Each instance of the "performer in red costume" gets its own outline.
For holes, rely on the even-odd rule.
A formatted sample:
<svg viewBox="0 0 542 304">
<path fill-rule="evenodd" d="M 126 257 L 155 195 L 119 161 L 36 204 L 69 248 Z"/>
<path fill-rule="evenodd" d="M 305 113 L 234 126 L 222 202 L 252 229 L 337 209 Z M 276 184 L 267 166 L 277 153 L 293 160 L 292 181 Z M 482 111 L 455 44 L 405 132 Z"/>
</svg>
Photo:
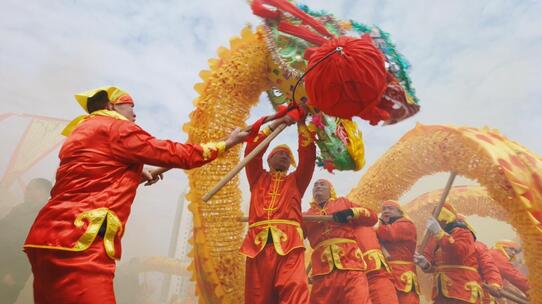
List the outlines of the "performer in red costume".
<svg viewBox="0 0 542 304">
<path fill-rule="evenodd" d="M 496 298 L 501 297 L 501 292 L 503 285 L 502 277 L 494 260 L 489 251 L 489 248 L 483 243 L 479 241 L 475 242 L 477 257 L 478 255 L 479 270 L 482 280 L 487 286 L 486 288 L 484 285 L 484 297 L 482 302 L 485 304 L 496 304 Z"/>
<path fill-rule="evenodd" d="M 495 262 L 501 274 L 502 278 L 520 290 L 526 295 L 528 296 L 529 288 L 529 283 L 527 277 L 518 270 L 512 263 L 516 255 L 520 253 L 522 249 L 520 245 L 516 243 L 511 241 L 504 240 L 496 243 L 494 248 L 489 251 Z"/>
<path fill-rule="evenodd" d="M 474 230 L 466 220 L 464 215 L 457 213 L 457 221 L 463 223 L 471 232 L 475 238 L 475 246 L 478 259 L 479 268 L 478 270 L 485 286 L 483 286 L 484 294 L 482 303 L 487 304 L 496 304 L 496 298 L 501 297 L 501 292 L 503 285 L 502 278 L 495 262 L 489 251 L 489 248 L 483 243 L 477 240 L 476 239 L 476 235 Z"/>
<path fill-rule="evenodd" d="M 299 165 L 295 171 L 288 174 L 289 167 L 296 164 L 291 151 L 286 145 L 279 145 L 272 150 L 267 159 L 270 171 L 263 170 L 263 151 L 247 164 L 246 172 L 251 192 L 251 197 L 249 213 L 249 229 L 240 251 L 246 256 L 245 303 L 293 303 L 297 304 L 308 303 L 309 299 L 307 276 L 305 272 L 303 234 L 301 226 L 302 220 L 301 199 L 311 180 L 316 160 L 316 149 L 313 141 L 304 137 L 305 132 L 304 117 L 298 121 L 299 143 L 298 153 Z M 271 124 L 257 135 L 256 139 L 248 141 L 245 153 L 249 153 L 275 128 L 281 123 L 292 124 L 296 121 L 289 114 Z"/>
<path fill-rule="evenodd" d="M 347 304 L 351 303 L 371 304 L 367 278 L 364 272 L 366 267 L 361 250 L 357 243 L 354 228 L 358 226 L 373 226 L 378 221 L 375 213 L 365 208 L 357 206 L 344 197 L 337 198 L 332 184 L 328 180 L 320 179 L 314 183 L 313 192 L 313 201 L 310 209 L 304 214 L 311 215 L 323 215 L 332 214 L 335 222 L 324 223 L 314 222 L 304 222 L 303 227 L 313 249 L 311 261 L 312 265 L 312 280 L 313 284 L 310 297 L 310 304 L 325 303 L 342 303 Z"/>
<path fill-rule="evenodd" d="M 372 304 L 399 304 L 390 268 L 384 255 L 374 227 L 359 226 L 355 228 L 357 241 L 359 246 L 363 252 L 365 263 L 366 261 L 367 267 L 366 273 L 368 280 L 370 293 Z"/>
<path fill-rule="evenodd" d="M 30 230 L 24 246 L 34 273 L 34 298 L 36 303 L 115 303 L 113 284 L 115 261 L 121 257 L 121 240 L 138 184 L 150 178 L 142 176 L 143 164 L 188 169 L 201 166 L 215 159 L 228 148 L 243 141 L 248 134 L 235 130 L 226 141 L 203 144 L 183 144 L 154 138 L 135 124 L 134 102 L 130 95 L 111 85 L 75 95 L 77 100 L 89 115 L 81 116 L 68 125 L 62 134 L 68 135 L 60 151 L 60 163 L 56 176 L 56 182 L 51 192 L 51 198 L 39 213 Z"/>
<path fill-rule="evenodd" d="M 445 204 L 437 219 L 432 218 L 427 221 L 427 229 L 434 237 L 436 241 L 436 246 L 427 246 L 424 251 L 423 255 L 415 253 L 414 260 L 424 272 L 434 272 L 433 302 L 437 304 L 462 303 L 482 303 L 483 297 L 482 281 L 478 270 L 479 268 L 478 257 L 475 246 L 475 239 L 473 234 L 465 224 L 457 220 L 457 213 L 451 205 Z"/>
<path fill-rule="evenodd" d="M 416 266 L 413 261 L 413 257 L 416 249 L 417 234 L 415 225 L 406 215 L 401 208 L 399 203 L 395 201 L 389 200 L 383 202 L 382 208 L 381 223 L 377 230 L 377 235 L 383 248 L 385 248 L 389 256 L 387 260 L 392 273 L 399 303 L 404 304 L 415 304 L 419 303 L 419 298 L 420 290 L 417 279 Z"/>
</svg>

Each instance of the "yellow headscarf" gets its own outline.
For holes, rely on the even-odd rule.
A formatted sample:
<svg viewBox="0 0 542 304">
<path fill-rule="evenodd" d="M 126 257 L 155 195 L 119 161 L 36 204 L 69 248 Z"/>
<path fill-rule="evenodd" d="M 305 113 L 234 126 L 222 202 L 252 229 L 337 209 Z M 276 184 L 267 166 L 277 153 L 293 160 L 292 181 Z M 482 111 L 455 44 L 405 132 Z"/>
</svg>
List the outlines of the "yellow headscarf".
<svg viewBox="0 0 542 304">
<path fill-rule="evenodd" d="M 77 101 L 85 111 L 90 114 L 88 111 L 87 103 L 88 105 L 88 99 L 94 97 L 98 92 L 103 91 L 107 93 L 109 101 L 114 104 L 122 104 L 124 103 L 133 104 L 133 100 L 129 94 L 117 87 L 113 86 L 104 86 L 98 88 L 75 94 L 75 98 Z"/>
<path fill-rule="evenodd" d="M 494 248 L 502 252 L 508 259 L 509 260 L 513 260 L 513 258 L 509 256 L 509 255 L 505 249 L 506 248 L 511 248 L 516 250 L 517 251 L 521 251 L 521 245 L 515 242 L 508 240 L 499 240 L 501 241 L 497 241 Z"/>
<path fill-rule="evenodd" d="M 476 233 L 473 227 L 467 222 L 466 217 L 466 216 L 460 213 L 457 213 L 457 220 L 463 222 L 467 227 L 473 234 L 477 234 Z"/>
<path fill-rule="evenodd" d="M 114 104 L 134 104 L 133 100 L 129 94 L 117 87 L 113 86 L 105 86 L 75 94 L 75 98 L 79 105 L 90 115 L 83 115 L 79 116 L 70 122 L 63 130 L 61 134 L 68 137 L 78 125 L 90 117 L 95 116 L 107 116 L 122 120 L 128 120 L 124 116 L 114 111 L 107 110 L 105 109 L 92 112 L 94 113 L 89 113 L 88 108 L 88 99 L 94 97 L 99 92 L 104 91 L 107 93 L 109 101 Z"/>
<path fill-rule="evenodd" d="M 457 212 L 455 208 L 451 205 L 447 203 L 445 203 L 439 215 L 438 216 L 437 220 L 446 223 L 444 224 L 449 224 L 457 220 Z"/>
</svg>

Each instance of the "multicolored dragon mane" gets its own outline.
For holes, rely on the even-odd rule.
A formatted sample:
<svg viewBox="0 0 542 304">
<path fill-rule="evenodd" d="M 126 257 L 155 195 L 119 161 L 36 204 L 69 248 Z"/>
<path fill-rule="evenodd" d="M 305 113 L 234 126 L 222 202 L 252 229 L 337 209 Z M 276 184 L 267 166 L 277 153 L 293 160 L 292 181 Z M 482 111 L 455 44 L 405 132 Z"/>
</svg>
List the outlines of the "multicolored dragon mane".
<svg viewBox="0 0 542 304">
<path fill-rule="evenodd" d="M 314 137 L 320 150 L 318 164 L 328 170 L 360 170 L 364 164 L 364 146 L 360 132 L 352 117 L 356 116 L 373 124 L 395 124 L 419 112 L 419 105 L 407 73 L 409 65 L 392 44 L 387 33 L 375 26 L 370 27 L 354 21 L 337 19 L 331 14 L 309 10 L 308 6 L 294 4 L 284 0 L 251 1 L 253 12 L 264 18 L 264 23 L 253 31 L 248 27 L 242 30 L 241 35 L 230 40 L 230 49 L 222 48 L 218 49 L 218 58 L 209 60 L 209 70 L 199 72 L 203 82 L 194 86 L 200 96 L 194 101 L 195 109 L 190 115 L 190 122 L 183 127 L 191 142 L 204 142 L 225 136 L 235 128 L 245 125 L 251 108 L 255 105 L 264 91 L 276 109 L 285 104 L 306 103 L 310 110 L 308 136 Z M 201 168 L 188 171 L 190 191 L 187 197 L 190 202 L 189 209 L 194 213 L 193 250 L 190 255 L 194 259 L 189 269 L 193 272 L 200 303 L 229 303 L 242 301 L 244 284 L 244 258 L 238 253 L 245 228 L 237 219 L 241 216 L 241 192 L 237 176 L 208 201 L 203 201 L 202 196 L 239 162 L 240 147 L 231 150 L 220 159 Z"/>
<path fill-rule="evenodd" d="M 290 6 L 280 1 L 253 1 L 252 6 L 255 13 L 265 18 L 264 24 L 260 28 L 270 55 L 268 75 L 272 87 L 267 90 L 268 97 L 275 109 L 292 101 L 294 88 L 296 88 L 295 99 L 312 104 L 302 82 L 296 87 L 298 80 L 306 74 L 307 83 L 318 73 L 331 73 L 334 67 L 316 67 L 310 72 L 311 65 L 310 56 L 318 51 L 318 44 L 325 50 L 324 45 L 333 42 L 323 39 L 315 28 L 322 27 L 328 31 L 327 35 L 333 35 L 337 37 L 362 37 L 370 40 L 376 47 L 382 57 L 386 71 L 384 88 L 375 102 L 367 108 L 373 109 L 363 114 L 358 112 L 354 114 L 374 124 L 381 122 L 385 125 L 397 123 L 417 113 L 420 109 L 408 72 L 410 66 L 391 41 L 388 34 L 376 26 L 370 26 L 351 20 L 340 20 L 325 11 L 313 11 L 307 5 Z M 350 119 L 352 103 L 332 104 L 329 112 L 336 113 L 336 117 L 314 111 L 310 118 L 310 129 L 316 137 L 320 153 L 317 164 L 330 171 L 337 170 L 360 170 L 364 164 L 364 148 L 362 138 L 357 125 Z M 270 4 L 279 8 L 271 13 L 262 4 Z M 317 97 L 328 93 L 320 92 Z M 370 115 L 370 111 L 378 113 Z M 331 61 L 329 65 L 336 64 Z"/>
</svg>

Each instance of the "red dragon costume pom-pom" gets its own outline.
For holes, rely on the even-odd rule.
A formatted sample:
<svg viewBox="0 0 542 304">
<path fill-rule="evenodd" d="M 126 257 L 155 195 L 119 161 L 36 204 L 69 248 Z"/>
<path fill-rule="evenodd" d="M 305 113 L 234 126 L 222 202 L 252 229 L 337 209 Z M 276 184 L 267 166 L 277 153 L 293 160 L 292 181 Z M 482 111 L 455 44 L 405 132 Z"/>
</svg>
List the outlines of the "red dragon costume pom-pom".
<svg viewBox="0 0 542 304">
<path fill-rule="evenodd" d="M 380 101 L 387 86 L 387 74 L 383 55 L 374 44 L 368 34 L 360 38 L 342 36 L 330 40 L 319 47 L 311 50 L 308 68 L 339 47 L 343 49 L 317 65 L 305 78 L 305 87 L 311 105 L 332 116 L 343 118 L 351 118 L 356 115 L 370 121 L 380 120 L 384 114 L 375 107 Z"/>
<path fill-rule="evenodd" d="M 257 15 L 277 23 L 277 27 L 282 32 L 305 40 L 317 46 L 305 50 L 305 58 L 308 58 L 308 65 L 305 74 L 305 89 L 311 105 L 325 113 L 332 116 L 349 119 L 357 115 L 375 125 L 380 121 L 390 119 L 389 113 L 382 109 L 377 107 L 387 87 L 387 74 L 384 57 L 369 35 L 365 35 L 359 38 L 345 36 L 337 37 L 328 31 L 326 27 L 318 21 L 301 10 L 292 3 L 286 0 L 253 0 L 252 5 L 252 11 Z M 298 19 L 301 23 L 293 24 L 287 20 L 285 13 Z M 339 46 L 341 51 L 334 53 Z"/>
</svg>

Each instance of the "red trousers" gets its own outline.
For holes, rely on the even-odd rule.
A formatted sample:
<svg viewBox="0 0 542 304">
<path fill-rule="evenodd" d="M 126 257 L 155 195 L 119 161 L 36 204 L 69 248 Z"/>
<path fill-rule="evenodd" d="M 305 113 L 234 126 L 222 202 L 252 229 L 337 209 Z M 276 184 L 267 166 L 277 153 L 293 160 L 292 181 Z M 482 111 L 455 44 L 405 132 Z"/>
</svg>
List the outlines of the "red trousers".
<svg viewBox="0 0 542 304">
<path fill-rule="evenodd" d="M 352 304 L 356 303 L 363 304 L 371 304 L 367 278 L 364 272 L 360 271 L 345 271 L 335 270 L 329 274 L 320 276 L 313 277 L 313 284 L 310 297 L 310 304 L 324 304 L 331 303 Z"/>
<path fill-rule="evenodd" d="M 383 269 L 378 269 L 380 270 L 369 272 L 367 275 L 372 304 L 397 304 L 399 303 L 396 290 L 390 274 Z"/>
<path fill-rule="evenodd" d="M 419 304 L 419 297 L 415 290 L 407 293 L 399 291 L 397 291 L 397 295 L 399 303 L 400 304 Z"/>
<path fill-rule="evenodd" d="M 61 303 L 66 304 L 70 303 L 87 304 L 93 303 L 108 304 L 115 303 L 113 283 L 116 262 L 108 257 L 103 247 L 103 243 L 99 237 L 87 250 L 80 252 L 73 252 L 48 249 L 26 248 L 25 251 L 29 259 L 34 277 L 34 302 L 38 304 L 56 304 Z"/>
<path fill-rule="evenodd" d="M 272 244 L 268 244 L 255 258 L 246 258 L 246 264 L 245 287 L 245 304 L 272 304 L 277 303 L 284 304 L 288 303 L 295 304 L 305 304 L 309 303 L 309 294 L 304 259 L 304 252 L 303 248 L 295 249 L 283 257 L 277 254 Z"/>
</svg>

